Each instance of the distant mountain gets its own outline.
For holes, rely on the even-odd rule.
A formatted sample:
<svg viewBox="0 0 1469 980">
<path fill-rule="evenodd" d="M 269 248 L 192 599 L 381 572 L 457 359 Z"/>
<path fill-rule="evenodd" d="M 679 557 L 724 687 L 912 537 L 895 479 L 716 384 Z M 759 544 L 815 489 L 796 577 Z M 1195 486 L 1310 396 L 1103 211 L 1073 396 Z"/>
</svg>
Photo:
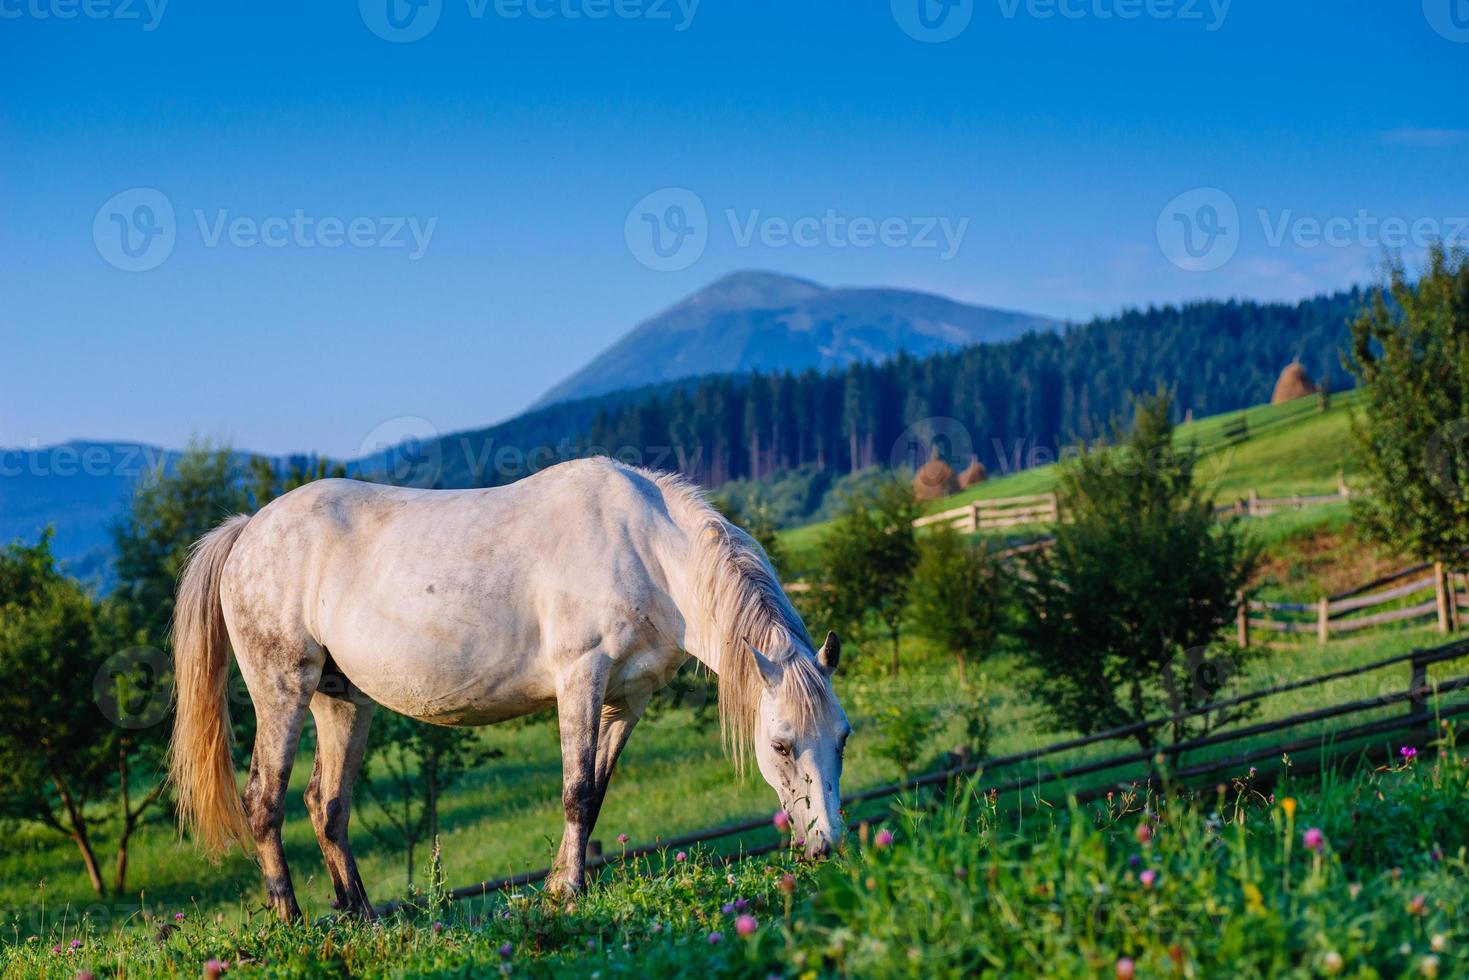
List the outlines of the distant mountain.
<svg viewBox="0 0 1469 980">
<path fill-rule="evenodd" d="M 963 466 L 972 450 L 993 473 L 1046 461 L 1076 438 L 1095 438 L 1108 418 L 1128 411 L 1128 394 L 1168 384 L 1176 393 L 1175 409 L 1202 417 L 1266 401 L 1282 366 L 1299 359 L 1316 379 L 1341 386 L 1339 352 L 1348 339 L 1347 322 L 1368 298 L 1360 289 L 1288 304 L 1233 301 L 1133 310 L 1062 330 L 1025 331 L 1014 339 L 955 348 L 948 344 L 926 357 L 886 357 L 876 364 L 863 359 L 816 376 L 758 369 L 637 385 L 540 407 L 489 428 L 447 434 L 425 444 L 407 444 L 346 463 L 350 476 L 417 486 L 466 487 L 501 485 L 569 457 L 602 450 L 660 468 L 679 469 L 710 488 L 812 470 L 833 476 L 898 459 L 907 428 L 928 418 L 957 422 L 969 448 L 955 461 Z M 179 453 L 133 442 L 76 442 L 27 450 L 0 448 L 0 545 L 17 538 L 32 540 L 47 524 L 56 527 L 55 551 L 73 574 L 107 588 L 111 575 L 111 522 L 121 514 L 138 480 L 157 466 L 172 467 Z M 857 315 L 858 295 L 902 297 L 910 322 L 959 322 L 955 310 L 974 310 L 939 298 L 881 290 L 831 290 L 783 277 L 743 274 L 706 289 L 706 306 L 785 298 L 799 305 L 820 296 L 828 313 L 854 303 L 851 321 L 889 322 Z M 810 494 L 797 512 L 808 515 L 822 501 Z M 916 316 L 927 303 L 943 315 Z M 285 472 L 297 457 L 274 461 Z M 841 327 L 832 336 L 861 333 Z"/>
<path fill-rule="evenodd" d="M 179 453 L 141 443 L 74 440 L 60 445 L 31 448 L 0 448 L 0 547 L 19 538 L 33 542 L 47 526 L 54 528 L 53 553 L 63 560 L 68 572 L 85 581 L 107 585 L 112 551 L 110 528 L 128 502 L 138 480 L 156 468 L 173 466 Z"/>
<path fill-rule="evenodd" d="M 902 351 L 917 357 L 975 343 L 1007 340 L 1032 331 L 1053 331 L 1062 324 L 1039 316 L 969 305 L 932 294 L 892 289 L 823 287 L 815 282 L 768 272 L 748 271 L 731 274 L 645 321 L 566 380 L 549 390 L 532 408 L 654 383 L 711 374 L 832 369 L 855 363 L 882 361 Z"/>
</svg>

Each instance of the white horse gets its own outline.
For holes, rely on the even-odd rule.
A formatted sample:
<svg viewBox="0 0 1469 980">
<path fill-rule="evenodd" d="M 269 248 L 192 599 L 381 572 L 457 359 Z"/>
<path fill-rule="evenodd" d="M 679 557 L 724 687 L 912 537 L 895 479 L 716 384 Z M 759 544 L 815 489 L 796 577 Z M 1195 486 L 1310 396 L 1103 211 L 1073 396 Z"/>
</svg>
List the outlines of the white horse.
<svg viewBox="0 0 1469 980">
<path fill-rule="evenodd" d="M 838 788 L 848 723 L 830 684 L 840 653 L 833 633 L 817 651 L 757 542 L 717 513 L 684 481 L 601 459 L 566 462 L 505 488 L 457 491 L 403 489 L 343 480 L 321 480 L 288 493 L 252 516 L 233 516 L 198 542 L 180 582 L 173 633 L 178 704 L 170 761 L 182 821 L 203 847 L 216 853 L 236 842 L 257 850 L 271 906 L 287 921 L 300 915 L 281 843 L 284 797 L 305 715 L 315 717 L 318 751 L 305 799 L 337 896 L 334 906 L 370 917 L 370 905 L 349 846 L 347 828 L 352 792 L 375 704 L 436 725 L 484 725 L 556 706 L 563 759 L 565 830 L 548 887 L 570 893 L 584 886 L 586 848 L 616 760 L 648 700 L 691 655 L 717 675 L 721 727 L 738 766 L 749 748 L 814 857 L 825 853 L 844 836 Z M 226 687 L 231 646 L 257 713 L 257 734 L 243 800 L 232 768 Z"/>
</svg>

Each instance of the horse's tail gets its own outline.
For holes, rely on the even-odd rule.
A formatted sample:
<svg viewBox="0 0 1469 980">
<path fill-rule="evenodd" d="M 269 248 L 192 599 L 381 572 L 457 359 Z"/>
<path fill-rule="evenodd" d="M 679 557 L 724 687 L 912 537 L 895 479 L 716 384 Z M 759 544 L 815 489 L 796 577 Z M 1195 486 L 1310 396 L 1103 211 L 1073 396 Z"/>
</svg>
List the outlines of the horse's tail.
<svg viewBox="0 0 1469 980">
<path fill-rule="evenodd" d="M 209 854 L 219 854 L 236 842 L 247 848 L 252 839 L 235 775 L 231 752 L 232 737 L 227 696 L 229 669 L 229 641 L 219 594 L 221 573 L 233 546 L 249 520 L 249 515 L 236 515 L 205 535 L 193 546 L 178 588 L 172 633 L 177 704 L 170 751 L 170 778 L 176 789 L 180 827 L 191 834 L 199 846 Z"/>
</svg>

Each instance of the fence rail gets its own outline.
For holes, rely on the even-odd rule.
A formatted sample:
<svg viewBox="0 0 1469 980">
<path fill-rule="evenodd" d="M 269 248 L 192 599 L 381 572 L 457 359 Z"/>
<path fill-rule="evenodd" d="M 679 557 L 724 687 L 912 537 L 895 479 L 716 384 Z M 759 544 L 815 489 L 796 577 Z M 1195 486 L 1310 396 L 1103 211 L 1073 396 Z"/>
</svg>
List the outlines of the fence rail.
<svg viewBox="0 0 1469 980">
<path fill-rule="evenodd" d="M 1417 649 L 1377 661 L 1251 691 L 1190 709 L 1004 756 L 967 761 L 928 774 L 847 794 L 842 803 L 854 817 L 861 806 L 914 791 L 944 785 L 982 773 L 987 775 L 1092 746 L 1130 738 L 1189 719 L 1407 664 L 1410 670 L 1407 688 L 1378 696 L 1330 705 L 1146 750 L 1134 750 L 1054 768 L 1050 772 L 1017 776 L 1003 785 L 1007 792 L 1033 791 L 1042 786 L 1142 764 L 1150 766 L 1142 778 L 1153 781 L 1155 750 L 1169 758 L 1173 777 L 1184 782 L 1234 768 L 1331 745 L 1359 748 L 1350 743 L 1403 732 L 1416 739 L 1430 739 L 1435 718 L 1446 719 L 1469 713 L 1469 676 L 1459 676 L 1434 684 L 1428 674 L 1432 666 L 1469 657 L 1469 641 L 1460 641 L 1433 648 Z M 625 849 L 616 855 L 589 858 L 589 870 L 670 849 L 719 842 L 767 830 L 773 837 L 723 855 L 723 860 L 734 861 L 775 850 L 784 845 L 765 816 L 700 830 Z M 1405 705 L 1407 710 L 1336 730 L 1299 736 L 1282 743 L 1243 748 L 1241 752 L 1182 765 L 1184 755 L 1339 718 L 1347 718 Z M 452 899 L 473 898 L 542 881 L 551 869 L 541 869 L 483 881 L 451 891 Z M 1076 794 L 1078 801 L 1093 799 L 1115 786 L 1130 786 L 1136 781 L 1113 779 Z M 405 903 L 395 902 L 379 907 L 381 913 L 393 912 Z"/>
<path fill-rule="evenodd" d="M 1055 523 L 1059 518 L 1057 498 L 1054 493 L 1039 494 L 977 500 L 963 506 L 918 518 L 913 523 L 915 528 L 936 525 L 947 525 L 962 533 L 972 533 L 982 530 L 1002 529 L 1029 524 Z"/>
<path fill-rule="evenodd" d="M 1241 646 L 1249 646 L 1252 631 L 1261 630 L 1274 633 L 1315 635 L 1319 642 L 1326 643 L 1331 635 L 1413 620 L 1436 618 L 1440 632 L 1447 633 L 1459 627 L 1460 610 L 1469 608 L 1469 582 L 1460 581 L 1464 576 L 1449 571 L 1442 563 L 1427 563 L 1410 566 L 1338 594 L 1323 596 L 1311 603 L 1250 600 L 1241 602 L 1236 638 Z M 1403 601 L 1432 591 L 1432 597 L 1402 606 Z M 1371 609 L 1383 610 L 1365 615 L 1348 615 Z M 1431 574 L 1412 578 L 1427 569 Z M 1291 618 L 1305 614 L 1311 619 Z"/>
</svg>

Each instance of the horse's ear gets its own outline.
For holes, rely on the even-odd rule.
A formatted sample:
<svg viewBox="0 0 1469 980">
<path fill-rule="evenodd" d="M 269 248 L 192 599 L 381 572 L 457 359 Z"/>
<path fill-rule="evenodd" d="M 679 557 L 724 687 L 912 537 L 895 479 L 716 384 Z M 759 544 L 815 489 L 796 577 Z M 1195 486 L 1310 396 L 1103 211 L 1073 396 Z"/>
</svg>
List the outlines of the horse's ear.
<svg viewBox="0 0 1469 980">
<path fill-rule="evenodd" d="M 763 681 L 767 688 L 774 689 L 779 685 L 782 675 L 781 668 L 755 648 L 747 639 L 745 645 L 757 666 Z"/>
<path fill-rule="evenodd" d="M 828 676 L 833 675 L 839 665 L 841 652 L 839 639 L 833 631 L 829 631 L 825 640 L 817 654 L 817 660 L 819 665 Z"/>
</svg>

